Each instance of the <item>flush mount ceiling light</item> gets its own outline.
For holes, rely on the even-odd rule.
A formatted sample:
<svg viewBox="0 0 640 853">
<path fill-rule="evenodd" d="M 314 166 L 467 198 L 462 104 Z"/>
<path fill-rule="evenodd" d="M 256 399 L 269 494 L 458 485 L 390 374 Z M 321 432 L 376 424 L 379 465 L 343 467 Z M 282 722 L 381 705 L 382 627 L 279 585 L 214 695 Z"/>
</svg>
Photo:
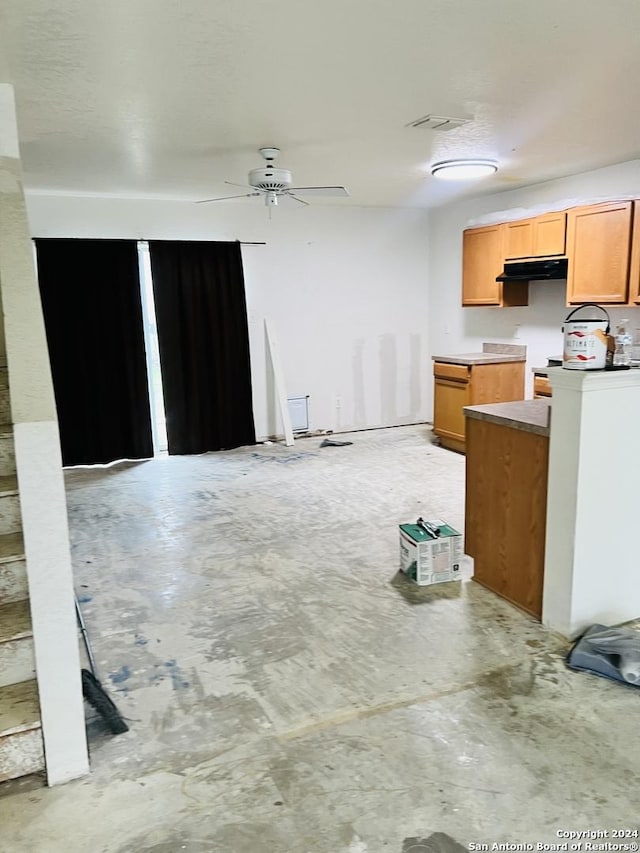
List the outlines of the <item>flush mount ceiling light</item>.
<svg viewBox="0 0 640 853">
<path fill-rule="evenodd" d="M 431 174 L 435 177 L 450 180 L 462 180 L 478 178 L 488 176 L 494 174 L 497 170 L 497 163 L 491 160 L 485 159 L 453 159 L 436 163 L 431 166 Z"/>
</svg>

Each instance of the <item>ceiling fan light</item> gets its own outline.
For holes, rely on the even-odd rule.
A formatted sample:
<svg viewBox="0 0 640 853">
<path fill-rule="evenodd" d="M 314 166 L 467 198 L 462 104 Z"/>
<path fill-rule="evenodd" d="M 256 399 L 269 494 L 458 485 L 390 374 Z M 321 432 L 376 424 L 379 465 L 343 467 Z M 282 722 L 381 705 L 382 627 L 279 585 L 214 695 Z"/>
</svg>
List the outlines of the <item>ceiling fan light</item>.
<svg viewBox="0 0 640 853">
<path fill-rule="evenodd" d="M 497 171 L 498 167 L 496 162 L 488 159 L 453 159 L 436 163 L 431 166 L 431 172 L 432 176 L 442 179 L 451 180 L 466 180 L 489 176 L 493 174 Z"/>
</svg>

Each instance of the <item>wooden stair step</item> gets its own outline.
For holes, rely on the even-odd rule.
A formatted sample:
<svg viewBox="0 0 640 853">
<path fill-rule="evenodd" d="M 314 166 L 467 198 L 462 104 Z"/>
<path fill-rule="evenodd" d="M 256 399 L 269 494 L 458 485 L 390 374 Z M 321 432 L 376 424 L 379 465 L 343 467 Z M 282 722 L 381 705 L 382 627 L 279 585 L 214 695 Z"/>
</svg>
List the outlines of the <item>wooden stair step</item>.
<svg viewBox="0 0 640 853">
<path fill-rule="evenodd" d="M 41 728 L 40 711 L 36 679 L 0 688 L 0 738 L 20 732 Z"/>
<path fill-rule="evenodd" d="M 45 766 L 39 703 L 36 680 L 29 680 L 0 688 L 0 783 L 5 781 L 41 771 Z"/>
<path fill-rule="evenodd" d="M 6 563 L 25 559 L 24 545 L 23 540 L 22 533 L 16 532 L 14 533 L 0 534 L 0 563 Z"/>
<path fill-rule="evenodd" d="M 13 475 L 0 476 L 0 497 L 8 495 L 14 495 L 18 494 L 18 486 L 17 477 L 14 473 Z"/>
<path fill-rule="evenodd" d="M 29 601 L 24 599 L 5 603 L 0 606 L 0 687 L 32 680 L 35 675 L 35 664 L 33 634 L 30 616 Z"/>
<path fill-rule="evenodd" d="M 0 605 L 0 643 L 10 642 L 26 638 L 32 637 L 32 630 L 29 604 L 28 600 L 21 600 Z"/>
</svg>

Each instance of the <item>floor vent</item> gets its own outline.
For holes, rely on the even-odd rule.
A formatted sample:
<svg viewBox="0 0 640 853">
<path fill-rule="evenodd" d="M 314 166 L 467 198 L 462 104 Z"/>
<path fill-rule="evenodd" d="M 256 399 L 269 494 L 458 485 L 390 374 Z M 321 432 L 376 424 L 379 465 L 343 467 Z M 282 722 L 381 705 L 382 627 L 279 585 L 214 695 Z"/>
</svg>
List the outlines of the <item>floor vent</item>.
<svg viewBox="0 0 640 853">
<path fill-rule="evenodd" d="M 308 405 L 309 395 L 288 398 L 288 406 L 291 422 L 292 432 L 298 432 L 309 431 Z"/>
</svg>

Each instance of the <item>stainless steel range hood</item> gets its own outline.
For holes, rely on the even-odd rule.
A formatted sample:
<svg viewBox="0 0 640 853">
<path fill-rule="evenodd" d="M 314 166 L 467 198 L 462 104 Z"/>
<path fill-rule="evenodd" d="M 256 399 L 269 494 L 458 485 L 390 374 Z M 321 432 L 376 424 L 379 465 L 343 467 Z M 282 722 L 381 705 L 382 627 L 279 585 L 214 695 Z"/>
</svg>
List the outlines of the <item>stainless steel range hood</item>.
<svg viewBox="0 0 640 853">
<path fill-rule="evenodd" d="M 562 280 L 567 278 L 567 258 L 539 260 L 535 259 L 510 262 L 505 263 L 503 273 L 496 277 L 496 281 L 502 282 L 509 281 L 552 280 Z"/>
</svg>

